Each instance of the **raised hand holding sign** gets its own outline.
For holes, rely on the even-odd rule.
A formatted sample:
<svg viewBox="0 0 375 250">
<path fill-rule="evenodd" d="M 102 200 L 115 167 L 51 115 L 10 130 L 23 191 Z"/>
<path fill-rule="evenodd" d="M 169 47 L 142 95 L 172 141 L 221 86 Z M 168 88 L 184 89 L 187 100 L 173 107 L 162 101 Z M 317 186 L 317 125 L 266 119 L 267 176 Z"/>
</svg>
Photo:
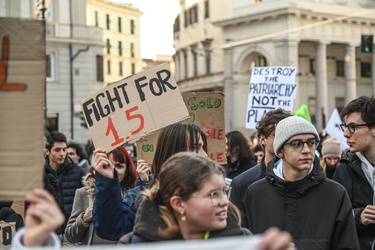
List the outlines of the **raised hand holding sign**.
<svg viewBox="0 0 375 250">
<path fill-rule="evenodd" d="M 150 69 L 113 83 L 109 84 L 81 102 L 81 107 L 93 141 L 96 148 L 101 148 L 108 152 L 128 141 L 138 139 L 154 131 L 176 122 L 186 119 L 189 115 L 185 104 L 178 89 L 177 84 L 166 62 Z"/>
</svg>

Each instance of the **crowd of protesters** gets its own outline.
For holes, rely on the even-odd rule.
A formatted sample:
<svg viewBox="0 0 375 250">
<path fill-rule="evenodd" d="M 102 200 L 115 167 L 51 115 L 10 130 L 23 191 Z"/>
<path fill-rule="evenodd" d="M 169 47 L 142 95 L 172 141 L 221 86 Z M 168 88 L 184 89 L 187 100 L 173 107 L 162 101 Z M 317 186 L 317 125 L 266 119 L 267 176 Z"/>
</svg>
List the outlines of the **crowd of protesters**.
<svg viewBox="0 0 375 250">
<path fill-rule="evenodd" d="M 89 163 L 89 159 L 75 143 L 67 143 L 63 133 L 53 132 L 47 139 L 45 162 L 45 190 L 37 190 L 27 198 L 29 206 L 24 229 L 19 231 L 12 247 L 16 249 L 22 246 L 58 246 L 112 244 L 132 244 L 146 242 L 199 239 L 212 240 L 220 237 L 262 234 L 261 249 L 375 249 L 375 98 L 362 96 L 353 100 L 344 107 L 341 113 L 344 123 L 340 126 L 347 140 L 348 150 L 344 153 L 339 140 L 326 136 L 323 141 L 314 126 L 306 120 L 280 109 L 271 110 L 257 123 L 258 145 L 252 145 L 246 135 L 239 131 L 229 131 L 226 136 L 227 163 L 221 166 L 207 157 L 207 139 L 202 129 L 195 124 L 178 123 L 165 127 L 159 136 L 153 162 L 147 162 L 140 158 L 136 164 L 122 145 L 109 153 L 99 148 L 94 150 L 91 167 L 85 170 L 80 162 Z"/>
</svg>

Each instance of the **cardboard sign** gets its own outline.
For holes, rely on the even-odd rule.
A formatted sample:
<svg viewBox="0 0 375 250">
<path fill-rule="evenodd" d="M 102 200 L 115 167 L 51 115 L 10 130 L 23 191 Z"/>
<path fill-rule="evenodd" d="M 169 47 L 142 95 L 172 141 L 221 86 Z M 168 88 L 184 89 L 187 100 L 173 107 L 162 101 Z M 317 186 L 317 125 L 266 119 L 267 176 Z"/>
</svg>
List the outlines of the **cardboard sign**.
<svg viewBox="0 0 375 250">
<path fill-rule="evenodd" d="M 220 164 L 226 163 L 225 144 L 224 103 L 224 94 L 220 92 L 187 92 L 182 94 L 184 100 L 188 109 L 190 117 L 185 122 L 193 123 L 201 127 L 204 131 L 207 137 L 208 151 L 207 153 L 210 158 Z"/>
<path fill-rule="evenodd" d="M 188 113 L 174 78 L 167 63 L 163 63 L 150 69 L 113 83 L 109 84 L 81 102 L 81 107 L 93 141 L 96 148 L 101 148 L 109 152 L 128 141 L 140 138 L 154 131 L 176 122 L 180 121 L 188 117 Z"/>
<path fill-rule="evenodd" d="M 12 18 L 0 18 L 0 51 L 1 55 L 0 68 L 0 141 L 0 200 L 21 200 L 34 188 L 42 186 L 44 141 L 44 96 L 46 76 L 45 27 L 44 21 L 39 20 L 31 20 Z"/>
<path fill-rule="evenodd" d="M 296 67 L 254 67 L 252 73 L 250 84 L 246 117 L 246 128 L 251 129 L 255 129 L 257 124 L 268 111 L 278 108 L 282 108 L 287 111 L 291 112 L 293 108 L 293 102 L 296 96 L 297 88 L 297 84 L 295 83 L 296 71 Z"/>
<path fill-rule="evenodd" d="M 208 151 L 207 153 L 209 157 L 220 164 L 226 163 L 225 148 L 224 107 L 224 94 L 220 92 L 213 92 L 209 93 L 203 92 L 200 93 L 196 92 L 181 93 L 189 113 L 189 118 L 182 122 L 193 123 L 201 127 L 204 131 L 207 137 L 208 147 Z M 160 131 L 157 132 L 143 138 L 137 142 L 137 158 L 146 160 L 150 164 L 152 163 L 157 145 L 157 139 Z"/>
<path fill-rule="evenodd" d="M 6 248 L 10 248 L 11 246 L 12 241 L 15 234 L 15 228 L 16 222 L 8 222 L 0 221 L 0 248 L 2 249 Z"/>
<path fill-rule="evenodd" d="M 160 133 L 160 130 L 158 130 L 153 133 L 142 138 L 138 141 L 136 142 L 137 152 L 137 159 L 142 159 L 146 161 L 147 163 L 152 164 L 154 157 L 155 152 L 157 145 L 157 140 Z"/>
</svg>

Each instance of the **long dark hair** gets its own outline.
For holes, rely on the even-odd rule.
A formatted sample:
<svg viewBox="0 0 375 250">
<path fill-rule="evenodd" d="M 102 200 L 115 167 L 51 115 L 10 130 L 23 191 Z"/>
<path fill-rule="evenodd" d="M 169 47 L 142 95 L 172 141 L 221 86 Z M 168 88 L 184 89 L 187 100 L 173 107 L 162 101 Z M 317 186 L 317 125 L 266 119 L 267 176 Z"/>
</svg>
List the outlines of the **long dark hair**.
<svg viewBox="0 0 375 250">
<path fill-rule="evenodd" d="M 193 152 L 198 148 L 199 137 L 202 137 L 203 143 L 204 143 L 203 148 L 207 153 L 207 140 L 205 134 L 200 127 L 194 124 L 180 123 L 175 123 L 164 128 L 161 132 L 158 138 L 157 142 L 157 146 L 155 152 L 153 164 L 153 171 L 156 179 L 158 178 L 161 167 L 166 160 L 173 155 L 179 152 L 184 152 L 188 151 Z"/>
<path fill-rule="evenodd" d="M 230 152 L 231 156 L 235 156 L 240 162 L 249 162 L 254 160 L 254 155 L 250 148 L 249 140 L 241 132 L 236 130 L 237 131 L 231 131 L 226 134 L 229 152 Z"/>
</svg>

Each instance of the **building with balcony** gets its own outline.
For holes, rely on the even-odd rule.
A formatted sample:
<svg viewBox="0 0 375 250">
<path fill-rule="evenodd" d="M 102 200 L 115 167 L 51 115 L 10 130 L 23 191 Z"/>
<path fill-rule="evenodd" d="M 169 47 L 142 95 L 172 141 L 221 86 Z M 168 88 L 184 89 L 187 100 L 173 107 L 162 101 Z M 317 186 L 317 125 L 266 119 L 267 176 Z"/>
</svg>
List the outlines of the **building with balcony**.
<svg viewBox="0 0 375 250">
<path fill-rule="evenodd" d="M 142 61 L 140 53 L 140 17 L 143 13 L 138 10 L 138 8 L 130 4 L 113 2 L 108 0 L 87 0 L 87 25 L 101 28 L 103 32 L 103 41 L 105 45 L 103 52 L 104 57 L 103 58 L 104 69 L 103 73 L 105 85 L 106 84 L 117 81 L 128 76 L 142 71 Z"/>
<path fill-rule="evenodd" d="M 335 108 L 340 109 L 351 100 L 361 95 L 372 95 L 375 91 L 375 53 L 361 53 L 361 35 L 375 34 L 375 2 L 370 0 L 251 0 L 187 0 L 183 1 L 174 1 L 176 13 L 174 28 L 176 73 L 180 90 L 185 91 L 201 91 L 220 90 L 225 92 L 225 106 L 226 130 L 238 129 L 250 134 L 245 128 L 245 123 L 249 84 L 252 68 L 256 66 L 296 66 L 298 73 L 297 80 L 298 90 L 294 105 L 294 111 L 303 104 L 307 104 L 315 125 L 320 132 Z"/>
<path fill-rule="evenodd" d="M 45 0 L 46 13 L 44 13 L 46 22 L 46 58 L 47 62 L 46 89 L 46 110 L 48 129 L 50 131 L 57 130 L 65 134 L 69 140 L 74 140 L 82 144 L 87 142 L 91 138 L 88 129 L 81 126 L 80 112 L 81 110 L 79 103 L 84 99 L 99 89 L 103 86 L 103 66 L 101 58 L 103 58 L 103 49 L 102 30 L 97 27 L 90 27 L 86 25 L 86 0 L 52 0 Z M 35 19 L 41 17 L 41 13 L 38 9 L 37 5 L 41 1 L 27 0 L 5 0 L 0 2 L 0 16 L 6 17 L 27 18 Z"/>
<path fill-rule="evenodd" d="M 103 66 L 102 62 L 103 54 L 102 30 L 97 27 L 91 27 L 86 24 L 86 0 L 74 0 L 67 1 L 55 0 L 53 1 L 46 1 L 46 11 L 45 15 L 46 23 L 46 42 L 47 46 L 46 50 L 47 60 L 47 91 L 46 95 L 47 103 L 47 117 L 50 130 L 57 130 L 65 134 L 68 138 L 76 141 L 80 143 L 85 143 L 91 138 L 87 129 L 81 125 L 82 121 L 80 117 L 81 109 L 79 103 L 91 94 L 100 89 L 103 85 Z"/>
</svg>

